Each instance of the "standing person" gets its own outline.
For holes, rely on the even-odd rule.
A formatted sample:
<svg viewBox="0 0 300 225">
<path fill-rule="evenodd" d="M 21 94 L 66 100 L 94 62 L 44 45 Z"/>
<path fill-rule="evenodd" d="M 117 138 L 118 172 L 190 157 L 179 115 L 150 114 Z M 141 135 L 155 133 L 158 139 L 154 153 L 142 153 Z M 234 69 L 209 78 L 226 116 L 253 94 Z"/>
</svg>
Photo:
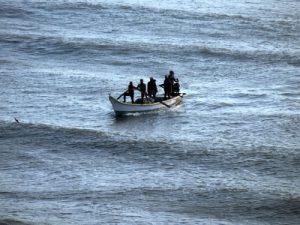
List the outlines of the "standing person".
<svg viewBox="0 0 300 225">
<path fill-rule="evenodd" d="M 180 80 L 176 79 L 174 84 L 173 85 L 173 95 L 176 96 L 180 94 L 180 86 L 179 81 Z"/>
<path fill-rule="evenodd" d="M 130 97 L 133 105 L 134 101 L 134 89 L 136 89 L 136 88 L 133 84 L 131 80 L 128 86 L 128 89 L 122 94 L 118 97 L 118 99 L 122 96 L 124 96 L 124 102 L 126 102 L 126 96 L 130 96 Z"/>
<path fill-rule="evenodd" d="M 175 94 L 177 88 L 178 90 L 178 85 L 176 83 L 180 84 L 178 83 L 178 79 L 175 78 L 175 76 L 174 71 L 170 70 L 172 71 L 169 71 L 169 73 L 168 77 L 170 81 L 172 89 L 171 93 L 173 97 Z"/>
<path fill-rule="evenodd" d="M 149 96 L 153 98 L 154 99 L 156 98 L 156 94 L 158 90 L 157 89 L 156 80 L 154 79 L 152 78 L 154 77 L 150 77 L 150 80 L 147 85 L 147 89 Z"/>
<path fill-rule="evenodd" d="M 168 95 L 168 98 L 172 98 L 170 96 L 172 92 L 172 84 L 168 76 L 167 74 L 165 77 L 164 83 L 160 86 L 164 88 L 164 98 L 166 99 Z"/>
<path fill-rule="evenodd" d="M 144 82 L 143 83 L 143 79 L 140 79 L 140 83 L 138 84 L 137 88 L 141 93 L 141 102 L 143 105 L 144 101 L 144 97 L 145 97 L 147 93 L 146 92 L 146 86 Z"/>
<path fill-rule="evenodd" d="M 172 84 L 175 82 L 175 76 L 174 71 L 170 70 L 172 71 L 169 71 L 169 75 L 168 76 Z"/>
</svg>

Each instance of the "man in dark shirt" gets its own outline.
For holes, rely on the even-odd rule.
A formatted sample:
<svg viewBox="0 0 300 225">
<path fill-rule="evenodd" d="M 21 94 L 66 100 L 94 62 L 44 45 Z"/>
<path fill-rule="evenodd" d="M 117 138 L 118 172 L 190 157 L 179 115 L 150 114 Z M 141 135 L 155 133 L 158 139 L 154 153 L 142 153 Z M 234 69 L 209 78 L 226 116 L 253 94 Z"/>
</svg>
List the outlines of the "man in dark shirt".
<svg viewBox="0 0 300 225">
<path fill-rule="evenodd" d="M 134 89 L 136 89 L 136 88 L 130 80 L 129 86 L 128 84 L 128 89 L 122 94 L 117 98 L 119 99 L 123 94 L 124 98 L 124 102 L 126 102 L 126 96 L 130 96 L 132 103 L 134 103 Z"/>
<path fill-rule="evenodd" d="M 141 102 L 143 105 L 144 101 L 144 97 L 145 97 L 147 93 L 146 92 L 146 86 L 144 82 L 143 83 L 143 79 L 140 79 L 140 83 L 138 84 L 137 88 L 141 93 Z"/>
<path fill-rule="evenodd" d="M 155 99 L 157 91 L 158 91 L 157 89 L 156 80 L 154 79 L 152 78 L 154 77 L 150 77 L 150 80 L 147 85 L 147 89 L 148 93 L 151 98 Z"/>
<path fill-rule="evenodd" d="M 168 98 L 171 98 L 172 88 L 172 83 L 167 74 L 165 77 L 165 78 L 164 82 L 162 86 L 164 89 L 164 98 L 166 99 L 168 95 Z"/>
</svg>

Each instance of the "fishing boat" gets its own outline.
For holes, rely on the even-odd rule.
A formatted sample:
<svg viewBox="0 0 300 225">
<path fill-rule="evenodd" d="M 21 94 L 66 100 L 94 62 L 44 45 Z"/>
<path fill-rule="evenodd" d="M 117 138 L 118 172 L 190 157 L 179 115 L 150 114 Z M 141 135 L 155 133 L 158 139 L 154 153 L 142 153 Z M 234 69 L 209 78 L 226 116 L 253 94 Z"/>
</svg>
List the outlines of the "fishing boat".
<svg viewBox="0 0 300 225">
<path fill-rule="evenodd" d="M 183 94 L 179 94 L 176 96 L 171 97 L 173 98 L 168 99 L 164 99 L 164 97 L 163 96 L 159 96 L 155 98 L 155 101 L 146 100 L 143 104 L 141 103 L 139 98 L 135 103 L 127 102 L 121 102 L 119 101 L 115 98 L 110 95 L 109 94 L 109 99 L 116 114 L 117 115 L 123 115 L 135 113 L 142 113 L 156 111 L 168 109 L 181 103 L 182 102 Z"/>
</svg>

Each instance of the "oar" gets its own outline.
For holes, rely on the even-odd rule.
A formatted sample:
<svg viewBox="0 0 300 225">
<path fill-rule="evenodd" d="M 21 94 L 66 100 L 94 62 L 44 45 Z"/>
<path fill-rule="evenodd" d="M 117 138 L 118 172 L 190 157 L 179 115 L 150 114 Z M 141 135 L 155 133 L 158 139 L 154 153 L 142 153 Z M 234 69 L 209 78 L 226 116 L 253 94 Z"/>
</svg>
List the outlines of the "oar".
<svg viewBox="0 0 300 225">
<path fill-rule="evenodd" d="M 138 88 L 136 89 L 141 92 L 141 93 L 145 95 L 146 100 L 149 102 L 148 96 L 147 92 L 144 92 Z"/>
<path fill-rule="evenodd" d="M 127 91 L 127 90 L 123 92 L 117 99 L 118 101 Z"/>
<path fill-rule="evenodd" d="M 145 92 L 145 94 L 147 101 L 152 103 L 156 100 L 153 99 Z"/>
<path fill-rule="evenodd" d="M 146 92 L 144 92 L 145 97 L 148 102 L 149 102 L 149 100 L 148 96 Z"/>
<path fill-rule="evenodd" d="M 160 101 L 158 102 L 165 106 L 169 108 L 170 108 L 172 107 L 168 105 L 162 101 Z"/>
</svg>

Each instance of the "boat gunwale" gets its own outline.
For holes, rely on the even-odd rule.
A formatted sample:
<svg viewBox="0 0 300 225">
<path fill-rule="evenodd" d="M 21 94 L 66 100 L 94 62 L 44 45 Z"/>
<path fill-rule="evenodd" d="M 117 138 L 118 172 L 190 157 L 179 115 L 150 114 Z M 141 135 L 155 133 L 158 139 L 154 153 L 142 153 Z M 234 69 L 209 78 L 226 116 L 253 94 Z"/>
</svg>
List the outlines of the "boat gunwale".
<svg viewBox="0 0 300 225">
<path fill-rule="evenodd" d="M 168 101 L 176 99 L 177 97 L 181 97 L 182 99 L 182 96 L 178 95 L 179 96 L 174 96 L 173 98 L 162 100 L 164 101 L 149 103 L 135 103 L 125 102 L 121 102 L 115 98 L 113 96 L 109 95 L 109 98 L 113 99 L 114 101 L 115 102 L 122 105 L 129 106 L 140 106 L 138 107 L 143 106 L 150 106 L 161 105 L 161 104 L 163 105 L 168 103 Z"/>
</svg>

